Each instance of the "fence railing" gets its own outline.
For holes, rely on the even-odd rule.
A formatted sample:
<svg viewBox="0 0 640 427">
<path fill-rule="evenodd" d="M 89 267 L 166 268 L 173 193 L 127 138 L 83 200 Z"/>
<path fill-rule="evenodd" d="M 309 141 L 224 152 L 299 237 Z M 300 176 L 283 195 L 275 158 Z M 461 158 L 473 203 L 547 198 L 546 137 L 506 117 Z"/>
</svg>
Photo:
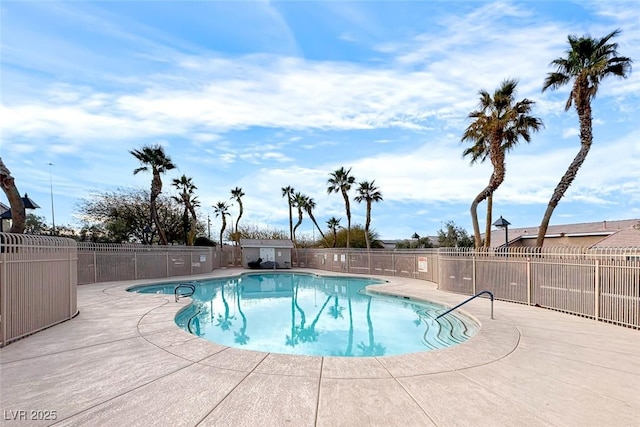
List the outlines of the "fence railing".
<svg viewBox="0 0 640 427">
<path fill-rule="evenodd" d="M 133 244 L 109 244 L 87 243 L 80 242 L 78 246 L 78 284 L 84 284 L 111 281 L 120 281 L 180 276 L 208 273 L 228 263 L 226 251 L 217 251 L 211 247 L 167 246 L 157 246 Z"/>
<path fill-rule="evenodd" d="M 419 278 L 437 283 L 439 289 L 469 295 L 485 290 L 492 292 L 496 299 L 543 307 L 640 329 L 640 248 L 600 248 L 596 250 L 570 247 L 566 248 L 513 248 L 498 250 L 448 249 L 389 251 L 371 251 L 335 249 L 299 249 L 293 253 L 293 265 L 338 272 Z"/>
<path fill-rule="evenodd" d="M 292 250 L 292 265 L 328 271 L 414 278 L 437 283 L 439 289 L 470 295 L 485 290 L 491 291 L 497 299 L 549 308 L 640 329 L 640 248 L 607 249 L 555 248 L 539 250 L 528 248 L 510 248 L 505 250 L 479 251 L 460 249 L 390 251 L 386 250 L 296 249 Z M 73 317 L 77 312 L 76 284 L 157 278 L 208 273 L 217 268 L 240 266 L 240 248 L 227 245 L 221 249 L 206 247 L 121 245 L 77 243 L 69 239 L 0 233 L 0 346 L 11 341 Z"/>
<path fill-rule="evenodd" d="M 70 239 L 4 233 L 0 233 L 0 346 L 71 318 L 77 313 L 77 243 Z"/>
</svg>

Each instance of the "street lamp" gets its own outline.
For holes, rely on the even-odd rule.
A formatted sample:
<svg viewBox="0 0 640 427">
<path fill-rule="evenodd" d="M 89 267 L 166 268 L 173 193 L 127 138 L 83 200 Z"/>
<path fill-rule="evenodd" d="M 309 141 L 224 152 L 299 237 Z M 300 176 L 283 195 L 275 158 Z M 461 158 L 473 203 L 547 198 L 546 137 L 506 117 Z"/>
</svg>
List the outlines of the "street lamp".
<svg viewBox="0 0 640 427">
<path fill-rule="evenodd" d="M 56 233 L 55 219 L 54 204 L 53 192 L 52 181 L 52 169 L 51 167 L 55 165 L 49 161 L 48 166 L 49 164 L 50 185 L 51 208 L 52 216 L 52 234 L 55 235 Z"/>
<path fill-rule="evenodd" d="M 417 249 L 419 245 L 419 241 L 420 237 L 417 233 L 418 232 L 414 232 L 413 236 L 412 234 L 412 239 L 416 239 L 416 247 Z"/>
<path fill-rule="evenodd" d="M 500 217 L 500 218 L 493 223 L 493 225 L 499 228 L 504 228 L 505 232 L 505 248 L 509 249 L 508 248 L 509 241 L 508 236 L 508 227 L 511 223 L 509 222 L 501 216 Z"/>
<path fill-rule="evenodd" d="M 144 244 L 146 245 L 150 244 L 149 239 L 149 237 L 152 232 L 151 228 L 148 225 L 143 228 Z"/>
</svg>

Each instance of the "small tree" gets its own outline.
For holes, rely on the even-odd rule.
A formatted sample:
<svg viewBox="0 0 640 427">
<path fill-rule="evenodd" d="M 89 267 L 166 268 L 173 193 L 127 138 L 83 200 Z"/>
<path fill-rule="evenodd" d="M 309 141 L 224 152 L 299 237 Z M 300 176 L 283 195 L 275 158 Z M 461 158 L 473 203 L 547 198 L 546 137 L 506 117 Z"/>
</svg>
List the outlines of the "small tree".
<svg viewBox="0 0 640 427">
<path fill-rule="evenodd" d="M 438 242 L 440 247 L 474 247 L 474 239 L 469 236 L 466 230 L 456 225 L 454 221 L 448 221 L 445 225 L 445 229 L 438 230 Z"/>
</svg>

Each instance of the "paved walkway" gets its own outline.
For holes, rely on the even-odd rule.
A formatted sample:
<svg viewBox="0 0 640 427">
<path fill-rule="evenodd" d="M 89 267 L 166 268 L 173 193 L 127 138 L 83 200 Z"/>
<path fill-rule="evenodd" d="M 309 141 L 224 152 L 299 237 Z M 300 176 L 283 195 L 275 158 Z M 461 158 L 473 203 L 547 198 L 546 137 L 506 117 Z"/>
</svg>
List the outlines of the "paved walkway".
<svg viewBox="0 0 640 427">
<path fill-rule="evenodd" d="M 78 289 L 80 316 L 0 349 L 0 420 L 3 425 L 110 426 L 486 426 L 640 426 L 640 331 L 528 306 L 501 302 L 495 303 L 495 320 L 490 320 L 488 299 L 475 300 L 464 310 L 483 324 L 479 333 L 468 342 L 452 348 L 408 355 L 371 358 L 307 357 L 240 350 L 210 343 L 180 330 L 172 320 L 176 312 L 189 301 L 173 302 L 173 296 L 127 293 L 124 289 L 138 282 L 81 285 Z M 376 287 L 378 291 L 427 299 L 453 305 L 466 297 L 438 291 L 433 283 L 410 279 L 383 277 L 390 283 Z M 216 271 L 207 277 L 235 274 L 240 270 Z M 55 420 L 30 420 L 33 416 L 50 417 L 55 410 Z M 10 421 L 26 415 L 27 421 Z"/>
</svg>

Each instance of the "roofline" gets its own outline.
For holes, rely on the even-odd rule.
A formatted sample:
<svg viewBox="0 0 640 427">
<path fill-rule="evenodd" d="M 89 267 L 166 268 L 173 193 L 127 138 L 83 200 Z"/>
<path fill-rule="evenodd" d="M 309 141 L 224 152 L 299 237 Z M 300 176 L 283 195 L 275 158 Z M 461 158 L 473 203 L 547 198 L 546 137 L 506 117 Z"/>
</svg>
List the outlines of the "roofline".
<svg viewBox="0 0 640 427">
<path fill-rule="evenodd" d="M 547 234 L 544 236 L 545 238 L 568 237 L 575 237 L 598 236 L 609 236 L 619 231 L 620 230 L 613 230 L 611 231 L 585 232 L 575 233 L 567 233 Z M 530 234 L 522 234 L 513 240 L 524 239 L 536 239 L 537 236 Z"/>
</svg>

